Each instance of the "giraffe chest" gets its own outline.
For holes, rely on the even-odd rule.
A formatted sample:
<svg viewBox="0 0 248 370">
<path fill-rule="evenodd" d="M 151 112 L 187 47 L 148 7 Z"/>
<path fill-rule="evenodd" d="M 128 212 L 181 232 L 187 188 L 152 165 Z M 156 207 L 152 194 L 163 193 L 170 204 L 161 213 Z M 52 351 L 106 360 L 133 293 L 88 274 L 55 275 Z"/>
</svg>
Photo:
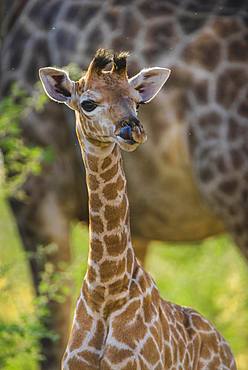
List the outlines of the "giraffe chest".
<svg viewBox="0 0 248 370">
<path fill-rule="evenodd" d="M 154 284 L 148 274 L 139 272 L 136 279 L 132 279 L 129 298 L 121 307 L 114 311 L 105 319 L 99 314 L 94 313 L 86 303 L 82 295 L 78 301 L 71 336 L 63 361 L 62 370 L 94 370 L 98 369 L 111 370 L 148 370 L 172 370 L 179 369 L 192 370 L 219 369 L 222 364 L 229 369 L 236 369 L 229 349 L 223 338 L 215 331 L 212 325 L 193 310 L 178 306 L 162 300 Z"/>
<path fill-rule="evenodd" d="M 147 286 L 147 278 L 142 276 L 139 280 L 139 284 L 143 294 L 137 289 L 136 284 L 130 290 L 130 296 L 125 305 L 114 312 L 105 320 L 91 312 L 82 299 L 78 301 L 71 337 L 66 353 L 64 357 L 63 368 L 71 370 L 90 369 L 127 369 L 131 370 L 142 369 L 161 369 L 161 370 L 178 368 L 189 369 L 193 361 L 193 353 L 190 349 L 186 331 L 180 326 L 176 326 L 176 319 L 168 308 L 167 304 L 163 304 L 156 289 L 150 281 L 150 286 Z"/>
</svg>

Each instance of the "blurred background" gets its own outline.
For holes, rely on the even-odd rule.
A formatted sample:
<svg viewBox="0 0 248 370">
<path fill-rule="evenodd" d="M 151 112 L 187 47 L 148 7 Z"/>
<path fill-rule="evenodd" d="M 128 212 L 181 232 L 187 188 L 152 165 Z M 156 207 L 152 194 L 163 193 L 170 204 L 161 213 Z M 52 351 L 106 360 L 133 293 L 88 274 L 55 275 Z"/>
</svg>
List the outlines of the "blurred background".
<svg viewBox="0 0 248 370">
<path fill-rule="evenodd" d="M 88 246 L 87 215 L 87 196 L 84 171 L 79 148 L 74 130 L 74 115 L 61 105 L 48 102 L 38 82 L 38 68 L 51 65 L 66 68 L 74 79 L 80 78 L 81 69 L 86 69 L 97 48 L 102 47 L 131 51 L 128 68 L 130 76 L 147 66 L 171 67 L 172 72 L 169 82 L 151 105 L 140 108 L 140 117 L 148 133 L 148 142 L 135 153 L 124 158 L 129 187 L 133 239 L 137 254 L 154 278 L 164 298 L 179 304 L 193 307 L 211 320 L 230 344 L 241 370 L 248 370 L 248 273 L 247 266 L 248 246 L 238 238 L 248 224 L 232 224 L 238 212 L 247 219 L 246 199 L 232 203 L 234 196 L 231 191 L 219 194 L 213 185 L 209 187 L 208 176 L 210 172 L 217 181 L 219 175 L 236 174 L 243 193 L 248 190 L 239 160 L 229 163 L 232 141 L 227 142 L 227 137 L 239 138 L 234 147 L 243 146 L 242 159 L 248 163 L 247 153 L 248 137 L 247 121 L 248 83 L 248 7 L 245 1 L 201 1 L 91 0 L 51 0 L 47 3 L 40 0 L 1 1 L 0 8 L 1 34 L 0 93 L 0 368 L 6 370 L 59 369 L 77 297 L 86 269 Z M 202 175 L 201 166 L 203 162 L 208 171 Z M 196 150 L 202 141 L 202 151 Z M 229 197 L 227 209 L 225 195 Z"/>
</svg>

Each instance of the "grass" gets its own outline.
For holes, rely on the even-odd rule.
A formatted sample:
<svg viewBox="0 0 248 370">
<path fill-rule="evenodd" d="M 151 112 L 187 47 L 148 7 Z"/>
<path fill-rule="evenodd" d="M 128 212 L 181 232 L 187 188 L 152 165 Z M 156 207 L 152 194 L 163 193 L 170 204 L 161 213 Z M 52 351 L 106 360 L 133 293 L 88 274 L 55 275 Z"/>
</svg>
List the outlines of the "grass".
<svg viewBox="0 0 248 370">
<path fill-rule="evenodd" d="M 214 323 L 231 345 L 237 360 L 239 370 L 247 370 L 248 358 L 247 348 L 248 344 L 248 272 L 246 264 L 228 237 L 223 236 L 216 238 L 212 238 L 196 245 L 175 245 L 153 242 L 150 248 L 147 260 L 147 267 L 157 283 L 162 296 L 171 301 L 187 306 L 191 306 L 199 311 Z M 23 314 L 28 314 L 33 312 L 32 300 L 33 296 L 33 291 L 30 281 L 30 274 L 12 216 L 3 200 L 0 200 L 0 271 L 5 273 L 0 274 L 0 320 L 7 322 L 17 322 Z M 75 282 L 75 297 L 77 294 L 86 268 L 88 235 L 87 230 L 78 224 L 74 226 L 72 231 L 73 251 L 73 275 Z M 14 357 L 8 361 L 3 370 L 36 370 L 35 357 L 16 353 Z"/>
</svg>

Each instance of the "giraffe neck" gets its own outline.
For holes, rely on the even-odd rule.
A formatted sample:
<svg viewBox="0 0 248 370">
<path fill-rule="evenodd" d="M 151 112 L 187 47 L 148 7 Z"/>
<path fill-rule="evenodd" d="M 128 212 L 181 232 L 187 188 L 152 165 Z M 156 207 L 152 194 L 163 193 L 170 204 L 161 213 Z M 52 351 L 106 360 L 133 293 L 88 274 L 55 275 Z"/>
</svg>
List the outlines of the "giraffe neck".
<svg viewBox="0 0 248 370">
<path fill-rule="evenodd" d="M 89 245 L 88 267 L 83 286 L 83 292 L 88 303 L 92 309 L 102 313 L 103 316 L 107 316 L 110 312 L 122 305 L 127 298 L 132 275 L 135 264 L 135 259 L 130 237 L 129 208 L 127 193 L 126 180 L 123 168 L 121 154 L 119 147 L 115 144 L 111 144 L 104 151 L 98 149 L 101 155 L 89 153 L 89 150 L 85 151 L 86 145 L 82 151 L 86 170 L 87 185 L 89 196 L 89 236 L 90 240 Z"/>
</svg>

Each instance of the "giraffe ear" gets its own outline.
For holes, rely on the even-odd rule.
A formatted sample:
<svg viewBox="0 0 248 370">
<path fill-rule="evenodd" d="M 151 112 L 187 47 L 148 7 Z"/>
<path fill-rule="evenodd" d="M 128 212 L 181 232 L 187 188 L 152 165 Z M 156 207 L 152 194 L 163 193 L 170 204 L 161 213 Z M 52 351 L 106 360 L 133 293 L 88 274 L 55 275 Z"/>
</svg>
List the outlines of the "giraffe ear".
<svg viewBox="0 0 248 370">
<path fill-rule="evenodd" d="M 139 93 L 141 97 L 141 102 L 146 103 L 150 102 L 157 94 L 167 80 L 170 74 L 170 70 L 166 68 L 153 67 L 155 68 L 150 68 L 141 70 L 138 74 L 132 77 L 129 81 L 130 85 L 136 89 Z"/>
<path fill-rule="evenodd" d="M 70 80 L 68 75 L 65 71 L 55 68 L 48 67 L 39 69 L 39 76 L 41 80 L 44 89 L 48 96 L 53 100 L 60 103 L 69 103 L 72 94 L 74 82 Z"/>
</svg>

